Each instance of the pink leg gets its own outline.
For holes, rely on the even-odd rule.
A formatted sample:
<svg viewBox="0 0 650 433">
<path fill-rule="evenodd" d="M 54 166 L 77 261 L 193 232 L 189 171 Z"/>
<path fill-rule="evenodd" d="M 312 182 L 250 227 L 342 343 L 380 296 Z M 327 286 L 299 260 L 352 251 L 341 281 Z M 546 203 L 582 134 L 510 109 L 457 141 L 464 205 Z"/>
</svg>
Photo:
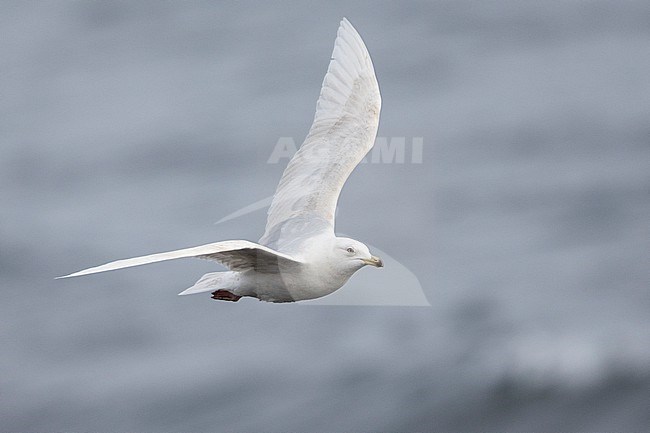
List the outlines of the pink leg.
<svg viewBox="0 0 650 433">
<path fill-rule="evenodd" d="M 236 302 L 240 299 L 241 299 L 241 296 L 236 295 L 226 290 L 218 290 L 214 292 L 212 292 L 212 299 Z"/>
</svg>

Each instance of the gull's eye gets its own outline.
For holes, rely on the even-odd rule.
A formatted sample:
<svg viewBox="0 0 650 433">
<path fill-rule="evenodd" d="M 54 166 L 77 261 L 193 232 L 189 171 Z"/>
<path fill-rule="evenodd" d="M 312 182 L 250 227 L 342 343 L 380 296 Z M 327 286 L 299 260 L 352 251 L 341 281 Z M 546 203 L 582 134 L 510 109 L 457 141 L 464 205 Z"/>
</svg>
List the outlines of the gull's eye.
<svg viewBox="0 0 650 433">
<path fill-rule="evenodd" d="M 355 252 L 354 248 L 352 247 L 348 247 L 346 251 L 349 253 L 351 253 L 351 254 Z"/>
</svg>

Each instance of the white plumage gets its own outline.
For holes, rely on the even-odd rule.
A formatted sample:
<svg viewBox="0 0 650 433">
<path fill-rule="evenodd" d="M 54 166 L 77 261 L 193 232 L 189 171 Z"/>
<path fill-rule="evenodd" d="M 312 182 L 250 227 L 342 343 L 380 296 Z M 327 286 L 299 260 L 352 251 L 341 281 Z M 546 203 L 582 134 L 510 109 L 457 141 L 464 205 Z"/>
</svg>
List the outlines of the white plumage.
<svg viewBox="0 0 650 433">
<path fill-rule="evenodd" d="M 241 271 L 252 269 L 264 269 L 277 272 L 279 262 L 287 264 L 300 262 L 287 255 L 258 244 L 244 240 L 228 240 L 184 249 L 119 260 L 73 273 L 60 278 L 67 278 L 114 270 L 175 259 L 196 257 L 216 261 L 232 270 Z"/>
<path fill-rule="evenodd" d="M 305 140 L 286 168 L 269 209 L 265 233 L 260 242 L 265 243 L 271 240 L 271 234 L 283 221 L 305 214 L 322 217 L 334 227 L 334 214 L 340 192 L 349 175 L 373 146 L 377 130 L 381 105 L 381 98 L 372 62 L 362 39 L 347 19 L 343 19 L 339 28 L 329 66 L 323 82 L 313 123 Z"/>
<path fill-rule="evenodd" d="M 330 63 L 322 85 L 313 123 L 304 142 L 285 169 L 269 209 L 265 232 L 258 244 L 244 240 L 223 241 L 179 250 L 116 261 L 70 274 L 60 278 L 79 276 L 179 258 L 195 257 L 214 260 L 229 268 L 231 271 L 206 274 L 193 286 L 180 294 L 189 294 L 212 291 L 214 299 L 236 301 L 245 295 L 272 302 L 287 302 L 316 298 L 331 293 L 341 287 L 357 270 L 366 265 L 382 266 L 381 260 L 372 256 L 365 245 L 352 239 L 336 237 L 334 233 L 334 214 L 339 195 L 348 176 L 373 146 L 377 130 L 381 105 L 379 89 L 371 59 L 363 40 L 345 17 L 340 23 Z"/>
</svg>

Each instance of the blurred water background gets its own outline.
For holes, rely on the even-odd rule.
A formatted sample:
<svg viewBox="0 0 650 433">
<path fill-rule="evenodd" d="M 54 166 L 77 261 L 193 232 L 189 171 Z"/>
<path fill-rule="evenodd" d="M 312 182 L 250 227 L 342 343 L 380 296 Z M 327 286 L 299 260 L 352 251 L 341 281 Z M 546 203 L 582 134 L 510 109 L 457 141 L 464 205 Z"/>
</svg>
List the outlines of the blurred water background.
<svg viewBox="0 0 650 433">
<path fill-rule="evenodd" d="M 650 423 L 650 4 L 646 1 L 543 1 L 475 2 L 216 2 L 100 1 L 1 2 L 0 11 L 0 432 L 413 431 L 542 432 L 645 431 Z M 416 275 L 432 307 L 386 307 L 273 305 L 245 299 L 235 304 L 214 302 L 206 296 L 175 296 L 216 265 L 200 261 L 176 261 L 78 279 L 53 281 L 53 277 L 110 260 L 232 238 L 259 239 L 266 219 L 263 210 L 216 226 L 217 219 L 272 193 L 286 162 L 266 164 L 279 137 L 294 137 L 299 144 L 309 127 L 339 21 L 345 15 L 358 28 L 372 54 L 383 95 L 380 137 L 423 137 L 423 163 L 367 164 L 358 167 L 342 193 L 337 230 L 380 248 Z"/>
</svg>

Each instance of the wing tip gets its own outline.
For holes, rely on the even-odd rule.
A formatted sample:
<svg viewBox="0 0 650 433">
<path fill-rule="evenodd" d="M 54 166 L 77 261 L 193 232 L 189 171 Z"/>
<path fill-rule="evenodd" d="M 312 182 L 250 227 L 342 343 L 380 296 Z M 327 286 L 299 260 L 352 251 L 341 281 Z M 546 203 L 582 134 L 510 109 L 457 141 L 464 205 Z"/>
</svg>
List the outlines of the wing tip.
<svg viewBox="0 0 650 433">
<path fill-rule="evenodd" d="M 368 49 L 360 35 L 347 18 L 343 17 L 340 22 L 327 71 L 322 83 L 312 127 L 319 121 L 330 118 L 335 119 L 340 118 L 342 108 L 354 90 L 355 85 L 361 77 L 376 88 L 377 97 L 380 101 L 378 85 L 373 64 Z"/>
<path fill-rule="evenodd" d="M 62 276 L 59 276 L 54 278 L 55 280 L 64 279 L 74 278 L 77 277 L 87 275 L 94 273 L 95 272 L 88 272 L 81 271 Z"/>
<path fill-rule="evenodd" d="M 80 272 L 75 272 L 70 274 L 54 277 L 55 280 L 72 278 L 73 277 L 79 276 L 79 274 L 83 271 L 78 271 Z"/>
<path fill-rule="evenodd" d="M 354 28 L 354 27 L 347 17 L 343 16 L 340 22 L 340 27 L 346 26 L 350 26 L 350 27 Z"/>
<path fill-rule="evenodd" d="M 343 70 L 353 79 L 360 75 L 375 75 L 374 68 L 367 47 L 360 34 L 350 22 L 347 18 L 343 17 L 341 21 L 338 29 L 330 64 L 328 68 L 328 73 L 333 69 Z"/>
</svg>

